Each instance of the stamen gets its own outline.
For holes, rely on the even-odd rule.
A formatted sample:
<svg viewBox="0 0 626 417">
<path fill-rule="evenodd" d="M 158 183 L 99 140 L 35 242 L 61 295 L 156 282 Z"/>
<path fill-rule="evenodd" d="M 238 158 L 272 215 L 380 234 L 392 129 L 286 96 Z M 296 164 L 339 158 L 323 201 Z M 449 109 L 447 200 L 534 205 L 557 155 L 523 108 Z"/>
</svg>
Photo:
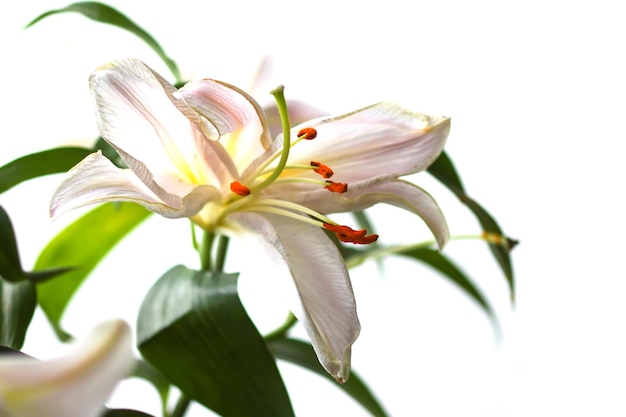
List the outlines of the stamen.
<svg viewBox="0 0 626 417">
<path fill-rule="evenodd" d="M 310 140 L 314 139 L 317 135 L 317 131 L 313 128 L 311 127 L 307 127 L 300 130 L 297 135 L 300 139 Z"/>
<path fill-rule="evenodd" d="M 233 181 L 230 185 L 230 188 L 232 192 L 241 196 L 246 196 L 250 195 L 251 192 L 249 188 L 237 181 Z"/>
<path fill-rule="evenodd" d="M 326 229 L 335 233 L 340 241 L 345 242 L 356 244 L 370 244 L 374 242 L 378 239 L 378 235 L 374 234 L 366 236 L 367 231 L 365 229 L 357 230 L 351 229 L 350 227 L 342 225 L 335 225 L 328 223 L 324 223 L 323 225 Z"/>
<path fill-rule="evenodd" d="M 343 183 L 335 182 L 328 180 L 327 185 L 323 187 L 332 192 L 344 193 L 348 191 L 348 185 L 347 183 Z"/>
<path fill-rule="evenodd" d="M 310 164 L 311 166 L 316 167 L 313 171 L 319 174 L 324 178 L 330 178 L 334 173 L 332 169 L 326 165 L 319 162 L 313 161 L 311 161 Z"/>
</svg>

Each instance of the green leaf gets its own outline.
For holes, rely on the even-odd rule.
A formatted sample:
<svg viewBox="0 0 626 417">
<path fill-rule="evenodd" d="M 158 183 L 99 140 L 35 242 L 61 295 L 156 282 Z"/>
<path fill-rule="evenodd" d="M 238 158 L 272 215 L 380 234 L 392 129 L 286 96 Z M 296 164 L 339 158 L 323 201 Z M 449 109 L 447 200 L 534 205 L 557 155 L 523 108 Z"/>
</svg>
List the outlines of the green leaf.
<svg viewBox="0 0 626 417">
<path fill-rule="evenodd" d="M 74 293 L 94 268 L 119 241 L 151 213 L 139 205 L 128 203 L 109 203 L 100 206 L 89 212 L 70 225 L 49 242 L 40 254 L 35 264 L 35 271 L 41 271 L 56 268 L 72 268 L 69 272 L 50 280 L 38 284 L 38 296 L 40 305 L 61 340 L 65 340 L 70 336 L 61 329 L 60 320 L 67 305 Z"/>
<path fill-rule="evenodd" d="M 0 193 L 5 191 L 24 181 L 46 175 L 57 173 L 66 172 L 94 150 L 77 147 L 61 147 L 27 155 L 19 158 L 1 167 L 0 168 Z"/>
<path fill-rule="evenodd" d="M 509 252 L 518 242 L 507 237 L 502 231 L 500 227 L 491 214 L 477 202 L 467 195 L 452 161 L 446 153 L 442 152 L 435 162 L 428 168 L 428 172 L 451 190 L 475 215 L 484 231 L 494 236 L 503 242 L 488 242 L 489 247 L 494 257 L 498 263 L 507 280 L 512 300 L 515 301 L 515 287 L 513 270 Z"/>
<path fill-rule="evenodd" d="M 347 382 L 343 384 L 337 384 L 335 380 L 323 369 L 318 360 L 311 345 L 298 340 L 285 338 L 275 338 L 268 341 L 268 346 L 276 358 L 284 360 L 303 367 L 324 377 L 330 381 L 335 386 L 341 389 L 357 401 L 368 411 L 374 416 L 381 417 L 387 416 L 387 414 L 369 389 L 363 382 L 358 375 L 352 372 Z"/>
<path fill-rule="evenodd" d="M 135 410 L 125 409 L 109 409 L 104 412 L 100 417 L 153 417 L 152 415 L 139 411 Z"/>
<path fill-rule="evenodd" d="M 245 312 L 237 293 L 237 274 L 225 274 L 191 270 L 178 265 L 162 276 L 149 291 L 140 309 L 137 328 L 139 349 L 144 357 L 187 396 L 224 416 L 294 416 L 289 398 L 273 357 L 270 353 L 263 339 Z"/>
<path fill-rule="evenodd" d="M 465 191 L 460 178 L 451 160 L 445 151 L 442 151 L 438 158 L 428 167 L 427 171 L 445 185 L 456 194 L 465 193 Z"/>
<path fill-rule="evenodd" d="M 427 248 L 412 248 L 396 253 L 421 261 L 430 266 L 448 278 L 459 287 L 482 308 L 489 317 L 497 332 L 500 329 L 495 315 L 490 305 L 486 299 L 465 273 L 461 270 L 451 261 L 444 255 L 436 250 Z"/>
<path fill-rule="evenodd" d="M 97 2 L 78 2 L 69 5 L 61 9 L 51 10 L 40 15 L 28 24 L 26 28 L 30 27 L 45 18 L 55 14 L 69 12 L 76 12 L 81 14 L 88 18 L 99 22 L 113 25 L 130 32 L 137 36 L 153 49 L 156 53 L 164 62 L 177 80 L 180 81 L 180 72 L 177 65 L 164 51 L 157 41 L 147 32 L 117 10 L 107 5 Z"/>
<path fill-rule="evenodd" d="M 16 349 L 20 349 L 24 342 L 25 337 L 37 304 L 37 298 L 35 285 L 27 280 L 19 282 L 10 282 L 0 279 L 0 345 Z"/>
<path fill-rule="evenodd" d="M 105 156 L 108 159 L 115 165 L 120 168 L 128 168 L 127 164 L 123 161 L 118 152 L 105 140 L 100 136 L 97 140 L 94 146 L 94 150 L 100 151 L 104 157 Z"/>
<path fill-rule="evenodd" d="M 27 278 L 22 269 L 15 235 L 11 221 L 6 211 L 0 205 L 0 277 L 1 277 L 8 281 L 17 282 Z"/>
<path fill-rule="evenodd" d="M 170 382 L 158 371 L 151 365 L 142 360 L 137 360 L 136 365 L 134 369 L 133 376 L 143 379 L 151 383 L 155 388 L 160 396 L 162 408 L 165 411 L 167 407 L 167 403 L 170 391 Z"/>
</svg>

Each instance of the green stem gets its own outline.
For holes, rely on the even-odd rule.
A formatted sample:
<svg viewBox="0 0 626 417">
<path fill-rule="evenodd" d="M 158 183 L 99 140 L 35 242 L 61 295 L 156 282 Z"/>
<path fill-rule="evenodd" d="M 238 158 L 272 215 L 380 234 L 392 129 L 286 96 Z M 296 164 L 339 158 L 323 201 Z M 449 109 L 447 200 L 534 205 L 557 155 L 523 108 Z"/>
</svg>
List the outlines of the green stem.
<svg viewBox="0 0 626 417">
<path fill-rule="evenodd" d="M 284 323 L 278 328 L 268 334 L 264 337 L 267 341 L 279 338 L 284 336 L 290 328 L 294 326 L 297 322 L 296 318 L 290 311 L 288 316 Z"/>
<path fill-rule="evenodd" d="M 201 270 L 206 271 L 210 271 L 212 267 L 212 249 L 215 238 L 215 234 L 213 232 L 203 231 L 202 241 L 199 246 L 199 250 L 201 266 Z"/>
<path fill-rule="evenodd" d="M 179 398 L 175 407 L 169 417 L 183 417 L 185 414 L 191 402 L 191 399 L 183 394 L 181 394 L 180 398 Z"/>
<path fill-rule="evenodd" d="M 222 272 L 223 270 L 227 252 L 229 242 L 229 238 L 224 235 L 220 235 L 217 248 L 215 265 L 214 266 L 214 272 Z"/>
</svg>

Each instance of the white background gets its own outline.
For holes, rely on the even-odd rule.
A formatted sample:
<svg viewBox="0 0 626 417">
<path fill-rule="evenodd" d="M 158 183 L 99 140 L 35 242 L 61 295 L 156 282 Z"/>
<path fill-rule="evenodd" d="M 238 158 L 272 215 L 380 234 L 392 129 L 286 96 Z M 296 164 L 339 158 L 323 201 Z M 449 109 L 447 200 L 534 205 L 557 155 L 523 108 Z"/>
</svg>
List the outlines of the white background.
<svg viewBox="0 0 626 417">
<path fill-rule="evenodd" d="M 185 78 L 212 77 L 247 87 L 264 56 L 272 55 L 274 70 L 267 89 L 281 82 L 289 97 L 306 100 L 331 113 L 348 111 L 382 100 L 396 101 L 416 111 L 452 116 L 453 126 L 447 147 L 470 194 L 490 210 L 508 234 L 522 241 L 513 254 L 517 283 L 517 303 L 511 307 L 505 282 L 484 244 L 476 241 L 453 241 L 445 250 L 473 277 L 494 306 L 504 328 L 501 340 L 495 338 L 487 318 L 466 296 L 440 276 L 416 264 L 389 259 L 382 277 L 373 263 L 352 272 L 363 331 L 353 350 L 353 365 L 393 416 L 485 416 L 626 415 L 626 306 L 622 251 L 624 244 L 623 162 L 626 28 L 619 1 L 415 1 L 232 1 L 108 2 L 152 33 L 179 65 Z M 120 57 L 139 57 L 172 81 L 171 75 L 155 54 L 137 38 L 114 27 L 98 24 L 76 14 L 59 15 L 24 31 L 22 26 L 44 11 L 69 4 L 57 1 L 30 1 L 4 8 L 0 15 L 1 96 L 0 165 L 24 154 L 64 144 L 90 143 L 97 135 L 87 83 L 88 74 L 97 66 Z M 121 244 L 80 290 L 63 323 L 73 334 L 84 335 L 95 322 L 119 315 L 134 322 L 140 300 L 152 281 L 175 263 L 197 266 L 189 242 L 187 222 L 152 218 Z M 0 197 L 0 202 L 13 218 L 25 267 L 30 267 L 49 238 L 80 213 L 71 213 L 51 224 L 46 207 L 59 176 L 26 182 Z M 367 415 L 361 408 L 323 379 L 287 365 L 280 365 L 298 416 Z M 285 307 L 264 287 L 262 273 L 242 276 L 245 303 L 263 331 L 281 323 Z M 380 208 L 372 212 L 384 243 L 409 242 L 429 237 L 417 220 L 394 209 Z M 454 235 L 480 232 L 475 219 L 443 188 L 425 173 L 413 178 L 440 201 Z M 158 399 L 150 387 L 137 380 L 122 384 L 110 404 L 158 413 Z M 61 351 L 39 312 L 24 350 L 42 359 Z M 232 252 L 228 270 L 236 271 L 251 263 L 245 253 Z M 206 415 L 199 407 L 188 415 Z"/>
</svg>

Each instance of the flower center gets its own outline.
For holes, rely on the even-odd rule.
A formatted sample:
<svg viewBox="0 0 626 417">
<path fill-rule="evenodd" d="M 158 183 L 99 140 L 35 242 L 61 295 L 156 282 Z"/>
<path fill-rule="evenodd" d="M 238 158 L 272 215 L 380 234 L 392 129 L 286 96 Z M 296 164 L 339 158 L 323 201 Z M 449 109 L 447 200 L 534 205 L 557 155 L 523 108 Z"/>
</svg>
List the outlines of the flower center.
<svg viewBox="0 0 626 417">
<path fill-rule="evenodd" d="M 335 233 L 340 241 L 358 244 L 369 244 L 377 241 L 378 235 L 368 235 L 366 230 L 355 230 L 347 226 L 337 224 L 326 216 L 303 205 L 287 200 L 264 197 L 259 192 L 273 184 L 291 182 L 317 184 L 330 192 L 339 193 L 344 193 L 348 191 L 348 184 L 329 180 L 334 173 L 330 167 L 318 161 L 311 161 L 309 165 L 288 165 L 290 148 L 302 140 L 314 140 L 317 136 L 317 130 L 312 127 L 305 127 L 298 132 L 296 139 L 292 144 L 290 134 L 290 126 L 287 109 L 282 87 L 273 91 L 277 103 L 283 129 L 283 143 L 282 149 L 267 160 L 252 177 L 253 184 L 243 184 L 238 181 L 233 181 L 230 185 L 230 189 L 234 194 L 224 209 L 224 215 L 237 210 L 273 213 L 300 220 Z M 316 179 L 308 177 L 288 176 L 281 176 L 286 169 L 293 171 L 312 171 L 320 175 L 323 179 Z M 270 170 L 266 168 L 279 157 L 276 167 Z"/>
</svg>

